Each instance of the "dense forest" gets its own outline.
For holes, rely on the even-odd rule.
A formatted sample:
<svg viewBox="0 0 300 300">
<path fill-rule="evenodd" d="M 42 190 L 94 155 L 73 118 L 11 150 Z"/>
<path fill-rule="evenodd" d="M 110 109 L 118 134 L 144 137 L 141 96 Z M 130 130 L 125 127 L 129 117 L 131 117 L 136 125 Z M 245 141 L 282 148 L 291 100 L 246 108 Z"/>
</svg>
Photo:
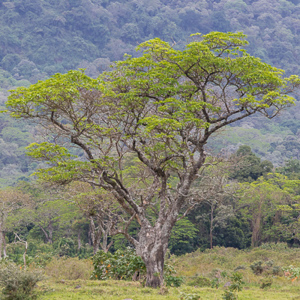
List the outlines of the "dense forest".
<svg viewBox="0 0 300 300">
<path fill-rule="evenodd" d="M 247 50 L 253 55 L 260 57 L 263 61 L 285 70 L 287 74 L 299 74 L 299 6 L 297 1 L 250 1 L 234 0 L 210 1 L 62 1 L 58 3 L 51 1 L 37 1 L 27 0 L 1 2 L 0 10 L 1 34 L 0 57 L 0 105 L 4 103 L 8 94 L 7 90 L 17 86 L 28 85 L 48 77 L 57 72 L 65 72 L 71 69 L 85 68 L 87 75 L 94 77 L 108 68 L 112 61 L 123 59 L 124 53 L 135 54 L 134 48 L 141 42 L 156 37 L 169 42 L 180 49 L 189 41 L 190 34 L 197 32 L 205 34 L 211 31 L 243 31 L 247 36 L 249 43 Z M 241 144 L 248 144 L 255 153 L 264 159 L 269 160 L 276 166 L 283 165 L 289 158 L 299 159 L 299 129 L 300 120 L 299 109 L 292 108 L 273 120 L 262 120 L 258 115 L 234 125 L 234 131 L 227 130 L 225 135 L 218 136 L 210 146 L 217 151 L 221 150 L 235 152 Z M 37 166 L 25 157 L 24 146 L 32 141 L 38 129 L 20 122 L 12 122 L 1 115 L 0 126 L 1 134 L 0 138 L 1 148 L 0 161 L 1 171 L 0 186 L 11 185 L 18 180 L 24 180 Z"/>
<path fill-rule="evenodd" d="M 244 32 L 249 42 L 247 49 L 249 53 L 274 66 L 285 70 L 287 75 L 300 74 L 299 58 L 300 54 L 300 1 L 268 0 L 253 1 L 249 0 L 201 0 L 197 1 L 161 0 L 140 1 L 136 0 L 64 0 L 60 1 L 46 0 L 13 0 L 0 3 L 0 23 L 1 27 L 0 50 L 0 104 L 3 106 L 9 94 L 8 90 L 21 86 L 28 86 L 59 72 L 64 73 L 71 69 L 84 68 L 87 75 L 94 78 L 109 68 L 113 61 L 122 60 L 124 54 L 136 55 L 134 50 L 139 43 L 157 37 L 170 43 L 176 49 L 181 49 L 191 40 L 190 35 L 197 32 L 204 34 L 214 31 L 229 32 Z M 267 120 L 257 115 L 235 123 L 232 127 L 217 135 L 209 142 L 208 149 L 213 153 L 230 153 L 244 161 L 244 167 L 229 174 L 227 183 L 236 182 L 236 191 L 221 199 L 204 202 L 186 218 L 180 220 L 174 228 L 169 245 L 170 252 L 179 255 L 199 249 L 203 250 L 217 245 L 242 249 L 268 242 L 285 242 L 292 246 L 300 245 L 298 203 L 300 195 L 300 112 L 298 103 L 293 107 L 288 109 L 272 120 Z M 101 229 L 101 217 L 95 199 L 79 199 L 69 190 L 61 191 L 38 185 L 29 177 L 42 163 L 34 161 L 25 154 L 25 147 L 32 142 L 42 141 L 42 135 L 46 133 L 38 124 L 12 119 L 4 114 L 0 114 L 0 180 L 3 223 L 1 230 L 7 242 L 9 255 L 16 260 L 21 259 L 23 247 L 12 242 L 16 241 L 15 231 L 29 242 L 28 255 L 32 258 L 43 252 L 44 257 L 51 255 L 87 257 L 100 248 L 112 243 L 111 250 L 124 249 L 129 243 L 119 234 L 104 241 Z M 129 229 L 134 236 L 137 224 L 132 223 Z M 86 187 L 82 186 L 79 192 L 84 194 Z"/>
</svg>

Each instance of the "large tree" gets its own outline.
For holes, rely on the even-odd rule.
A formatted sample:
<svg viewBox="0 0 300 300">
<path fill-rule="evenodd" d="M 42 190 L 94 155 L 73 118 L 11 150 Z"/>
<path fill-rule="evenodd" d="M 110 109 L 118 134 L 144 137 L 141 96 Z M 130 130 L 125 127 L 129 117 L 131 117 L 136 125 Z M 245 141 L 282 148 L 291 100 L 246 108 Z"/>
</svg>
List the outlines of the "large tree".
<svg viewBox="0 0 300 300">
<path fill-rule="evenodd" d="M 40 144 L 32 144 L 29 148 L 32 156 L 50 162 L 50 167 L 39 171 L 39 176 L 45 179 L 65 183 L 76 180 L 88 182 L 109 192 L 128 217 L 121 216 L 126 225 L 115 229 L 113 233 L 123 233 L 135 247 L 137 254 L 141 256 L 147 267 L 147 286 L 157 287 L 163 283 L 163 273 L 164 259 L 171 231 L 178 219 L 183 217 L 200 201 L 211 196 L 212 189 L 209 184 L 201 185 L 201 169 L 206 166 L 207 157 L 205 146 L 210 137 L 223 127 L 259 112 L 270 118 L 275 116 L 281 109 L 294 103 L 293 97 L 287 95 L 299 85 L 299 77 L 283 78 L 283 72 L 249 55 L 243 48 L 247 43 L 242 33 L 223 33 L 213 32 L 203 36 L 197 33 L 183 51 L 157 38 L 143 43 L 136 49 L 144 51 L 139 57 L 125 56 L 125 60 L 116 62 L 113 68 L 96 79 L 89 78 L 81 71 L 71 71 L 66 74 L 56 74 L 47 80 L 39 82 L 27 88 L 19 88 L 12 92 L 6 107 L 13 117 L 36 120 L 48 130 L 48 141 Z M 67 149 L 70 143 L 84 151 L 85 159 L 80 159 L 71 155 Z M 129 235 L 127 230 L 133 219 L 139 223 L 139 231 L 136 238 Z"/>
</svg>

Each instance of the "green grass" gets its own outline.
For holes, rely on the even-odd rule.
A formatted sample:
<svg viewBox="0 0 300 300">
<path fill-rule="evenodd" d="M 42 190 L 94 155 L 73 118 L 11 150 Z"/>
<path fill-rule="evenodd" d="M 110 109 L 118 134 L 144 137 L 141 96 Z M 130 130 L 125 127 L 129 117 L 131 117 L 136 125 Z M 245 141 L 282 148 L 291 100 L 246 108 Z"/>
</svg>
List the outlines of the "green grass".
<svg viewBox="0 0 300 300">
<path fill-rule="evenodd" d="M 159 289 L 144 288 L 138 283 L 122 281 L 90 281 L 81 280 L 77 281 L 67 281 L 63 282 L 45 281 L 39 284 L 39 289 L 42 293 L 39 299 L 43 300 L 50 299 L 57 300 L 74 299 L 86 300 L 91 299 L 106 300 L 121 300 L 125 299 L 142 300 L 170 300 L 177 299 L 179 300 L 180 292 L 198 294 L 201 300 L 221 300 L 224 292 L 225 288 L 214 289 L 210 288 L 199 288 L 183 286 L 179 288 L 169 288 L 167 294 L 161 295 Z M 262 290 L 257 286 L 246 286 L 244 290 L 239 293 L 239 300 L 271 299 L 273 300 L 300 299 L 300 289 L 298 284 L 293 285 L 289 284 L 289 286 L 281 286 L 275 285 L 267 290 Z"/>
<path fill-rule="evenodd" d="M 296 280 L 292 282 L 290 278 L 284 277 L 282 271 L 279 276 L 274 276 L 270 273 L 265 272 L 261 275 L 255 275 L 250 268 L 251 263 L 260 260 L 264 262 L 273 260 L 275 266 L 286 267 L 293 264 L 296 267 L 300 267 L 300 249 L 291 249 L 282 244 L 273 245 L 275 244 L 244 251 L 231 248 L 218 247 L 204 252 L 199 251 L 178 257 L 171 256 L 169 260 L 174 265 L 177 270 L 177 275 L 185 277 L 185 284 L 178 288 L 168 288 L 167 293 L 161 294 L 161 290 L 142 287 L 139 282 L 119 281 L 107 280 L 109 281 L 98 281 L 88 280 L 86 271 L 91 269 L 91 263 L 89 260 L 83 261 L 79 261 L 75 259 L 63 260 L 61 262 L 58 260 L 51 264 L 47 270 L 51 270 L 47 281 L 43 281 L 38 284 L 38 288 L 41 300 L 52 299 L 60 300 L 71 299 L 85 300 L 92 299 L 103 299 L 108 300 L 112 299 L 121 300 L 125 299 L 142 300 L 171 300 L 180 299 L 181 293 L 192 294 L 198 294 L 201 300 L 221 300 L 225 289 L 224 284 L 228 279 L 222 279 L 219 289 L 208 287 L 200 287 L 185 285 L 189 284 L 194 276 L 203 276 L 213 280 L 217 270 L 221 271 L 225 271 L 230 275 L 237 267 L 241 268 L 238 272 L 242 273 L 245 283 L 243 291 L 239 293 L 239 300 L 252 300 L 260 299 L 273 300 L 300 299 L 300 279 Z M 268 289 L 260 289 L 261 281 L 269 275 L 273 279 L 273 284 Z M 62 267 L 64 266 L 67 270 L 67 266 L 72 266 L 69 271 L 63 277 Z M 80 280 L 67 280 L 74 278 L 81 274 Z M 79 264 L 76 273 L 75 270 L 74 264 Z"/>
</svg>

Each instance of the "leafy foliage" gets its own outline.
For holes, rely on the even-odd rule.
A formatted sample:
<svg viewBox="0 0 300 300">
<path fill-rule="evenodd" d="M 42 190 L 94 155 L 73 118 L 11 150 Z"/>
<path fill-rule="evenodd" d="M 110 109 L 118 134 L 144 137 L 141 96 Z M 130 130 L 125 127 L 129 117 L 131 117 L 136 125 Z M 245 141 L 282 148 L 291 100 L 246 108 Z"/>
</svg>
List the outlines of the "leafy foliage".
<svg viewBox="0 0 300 300">
<path fill-rule="evenodd" d="M 1 299 L 12 300 L 30 300 L 37 299 L 37 295 L 35 292 L 36 283 L 42 280 L 43 277 L 40 271 L 33 271 L 25 270 L 13 263 L 9 262 L 2 262 L 0 266 L 0 285 L 3 287 Z"/>
<path fill-rule="evenodd" d="M 242 289 L 245 282 L 243 282 L 243 276 L 241 273 L 235 272 L 231 275 L 230 279 L 231 281 L 227 291 L 225 291 L 222 298 L 225 300 L 233 300 L 238 299 L 237 292 L 240 292 Z"/>
<path fill-rule="evenodd" d="M 101 250 L 96 253 L 93 257 L 93 261 L 94 269 L 93 273 L 91 277 L 93 279 L 103 280 L 111 278 L 114 279 L 131 280 L 136 271 L 139 278 L 143 278 L 146 272 L 146 268 L 144 263 L 140 257 L 136 255 L 133 249 L 128 248 L 124 251 L 118 250 L 113 254 L 109 252 L 105 253 L 105 252 Z"/>
</svg>

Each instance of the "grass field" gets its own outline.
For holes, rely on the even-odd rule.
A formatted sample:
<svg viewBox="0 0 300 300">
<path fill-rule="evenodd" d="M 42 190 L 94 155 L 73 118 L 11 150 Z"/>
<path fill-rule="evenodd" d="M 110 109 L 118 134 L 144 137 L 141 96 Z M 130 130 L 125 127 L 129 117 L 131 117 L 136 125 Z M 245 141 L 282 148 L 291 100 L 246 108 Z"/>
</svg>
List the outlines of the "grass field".
<svg viewBox="0 0 300 300">
<path fill-rule="evenodd" d="M 139 283 L 120 281 L 94 281 L 78 280 L 76 281 L 67 281 L 63 282 L 45 281 L 39 284 L 39 289 L 42 293 L 40 299 L 46 300 L 50 299 L 57 300 L 73 299 L 84 300 L 92 299 L 105 300 L 121 300 L 125 299 L 142 300 L 171 300 L 180 299 L 181 293 L 190 294 L 198 294 L 201 300 L 220 300 L 225 289 L 223 288 L 216 289 L 208 288 L 199 288 L 184 286 L 179 287 L 181 288 L 169 288 L 167 294 L 161 295 L 159 290 L 141 287 Z M 293 300 L 300 299 L 300 292 L 299 283 L 284 285 L 276 285 L 276 284 L 267 290 L 262 290 L 257 286 L 254 285 L 245 287 L 243 291 L 239 293 L 239 300 L 265 299 L 276 300 L 295 299 Z"/>
<path fill-rule="evenodd" d="M 300 267 L 300 249 L 292 249 L 283 244 L 272 244 L 250 250 L 239 250 L 231 248 L 217 248 L 203 252 L 199 251 L 178 257 L 172 255 L 168 261 L 175 266 L 178 276 L 184 276 L 185 284 L 178 288 L 172 287 L 162 290 L 143 287 L 139 282 L 119 281 L 110 280 L 106 281 L 94 281 L 88 279 L 92 266 L 90 260 L 83 261 L 76 259 L 59 260 L 55 259 L 45 269 L 48 278 L 37 285 L 41 300 L 51 299 L 55 300 L 76 299 L 84 300 L 93 299 L 122 300 L 126 299 L 139 300 L 165 300 L 178 299 L 189 300 L 188 295 L 197 294 L 201 300 L 221 300 L 226 289 L 224 285 L 233 272 L 237 270 L 242 274 L 245 284 L 243 290 L 238 293 L 238 299 L 243 300 L 268 299 L 273 300 L 300 299 L 300 279 L 292 281 L 290 277 L 284 275 L 282 268 L 290 266 Z M 200 276 L 212 281 L 215 277 L 215 273 L 226 272 L 229 277 L 221 279 L 219 289 L 208 287 L 198 287 L 193 284 L 193 280 Z M 264 270 L 262 274 L 256 275 L 252 272 L 250 265 L 260 260 L 265 267 L 268 263 L 271 267 Z M 272 286 L 261 290 L 261 282 L 267 278 L 271 278 Z M 273 267 L 280 268 L 280 272 L 275 276 L 272 272 Z"/>
</svg>

